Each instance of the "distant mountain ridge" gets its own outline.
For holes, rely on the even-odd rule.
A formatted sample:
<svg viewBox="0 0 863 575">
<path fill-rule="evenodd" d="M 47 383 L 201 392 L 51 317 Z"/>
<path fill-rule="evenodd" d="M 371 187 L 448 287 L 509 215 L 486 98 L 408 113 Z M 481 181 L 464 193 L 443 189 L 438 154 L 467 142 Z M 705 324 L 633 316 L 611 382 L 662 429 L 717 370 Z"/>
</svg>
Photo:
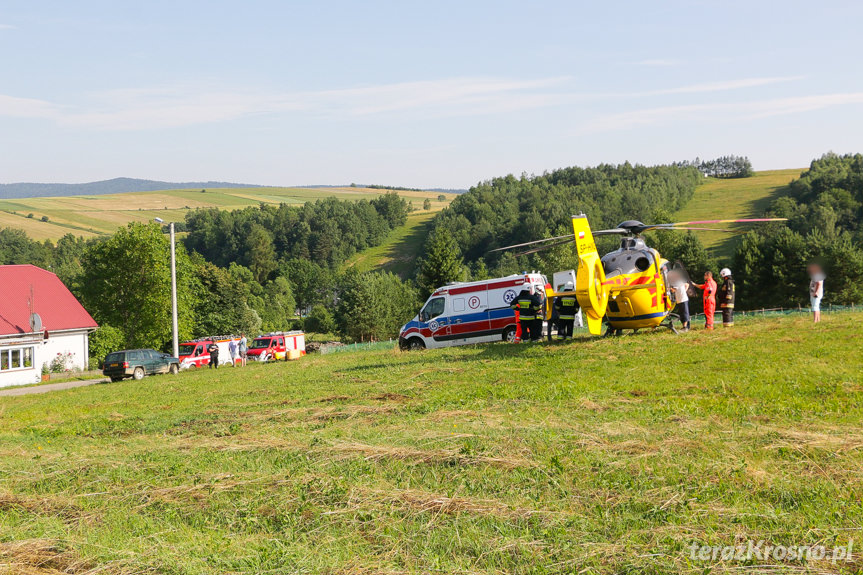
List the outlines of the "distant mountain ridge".
<svg viewBox="0 0 863 575">
<path fill-rule="evenodd" d="M 57 183 L 22 183 L 0 184 L 0 199 L 7 199 L 37 197 L 57 197 L 77 195 L 97 195 L 179 189 L 234 188 L 246 188 L 263 187 L 258 185 L 243 184 L 224 182 L 169 182 L 121 177 L 102 181 L 75 184 Z"/>
<path fill-rule="evenodd" d="M 273 187 L 260 185 L 212 181 L 204 182 L 171 182 L 121 177 L 107 180 L 85 183 L 70 184 L 64 183 L 20 183 L 0 184 L 0 199 L 12 199 L 38 197 L 58 197 L 84 195 L 100 195 L 167 190 L 221 188 L 250 188 Z M 302 188 L 332 188 L 365 187 L 354 184 L 353 186 L 343 185 L 288 186 Z M 432 188 L 424 191 L 430 191 L 463 194 L 467 189 L 454 189 Z"/>
</svg>

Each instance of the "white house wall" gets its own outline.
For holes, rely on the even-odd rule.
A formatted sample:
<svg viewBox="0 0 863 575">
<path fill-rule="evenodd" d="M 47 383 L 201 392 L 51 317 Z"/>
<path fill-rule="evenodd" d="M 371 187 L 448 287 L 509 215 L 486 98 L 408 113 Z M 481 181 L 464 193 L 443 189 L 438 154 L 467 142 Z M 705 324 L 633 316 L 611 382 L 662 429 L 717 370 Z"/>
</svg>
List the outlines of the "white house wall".
<svg viewBox="0 0 863 575">
<path fill-rule="evenodd" d="M 71 353 L 72 357 L 68 367 L 74 370 L 86 370 L 88 366 L 88 336 L 86 331 L 81 332 L 65 332 L 61 334 L 49 333 L 49 339 L 44 341 L 41 351 L 41 356 L 39 366 L 41 368 L 42 363 L 50 363 L 58 354 Z"/>
<path fill-rule="evenodd" d="M 68 364 L 69 368 L 75 370 L 86 370 L 88 366 L 88 330 L 83 330 L 49 334 L 47 341 L 40 338 L 35 339 L 31 336 L 26 338 L 0 338 L 0 350 L 25 346 L 32 346 L 34 350 L 34 359 L 32 368 L 27 368 L 15 370 L 0 370 L 0 387 L 31 384 L 41 382 L 42 364 L 49 364 L 59 354 L 70 353 L 71 357 Z"/>
</svg>

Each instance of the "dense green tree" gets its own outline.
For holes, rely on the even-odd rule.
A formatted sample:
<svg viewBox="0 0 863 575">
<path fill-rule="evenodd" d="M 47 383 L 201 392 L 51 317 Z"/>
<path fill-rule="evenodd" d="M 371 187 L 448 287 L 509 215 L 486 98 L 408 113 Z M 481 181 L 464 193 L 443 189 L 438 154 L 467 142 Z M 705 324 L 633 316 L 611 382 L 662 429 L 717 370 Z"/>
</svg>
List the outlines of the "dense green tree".
<svg viewBox="0 0 863 575">
<path fill-rule="evenodd" d="M 50 267 L 52 245 L 48 242 L 42 243 L 31 240 L 23 230 L 12 228 L 2 228 L 0 232 L 0 265 L 7 264 L 31 264 L 46 268 Z"/>
<path fill-rule="evenodd" d="M 446 228 L 439 228 L 432 232 L 427 241 L 423 257 L 418 260 L 418 266 L 417 283 L 420 288 L 423 297 L 427 297 L 436 288 L 453 281 L 461 281 L 466 279 L 466 271 L 457 243 Z"/>
<path fill-rule="evenodd" d="M 123 331 L 125 347 L 150 347 L 163 348 L 171 339 L 171 302 L 170 243 L 157 224 L 130 223 L 107 240 L 95 243 L 88 248 L 82 259 L 81 292 L 85 306 L 100 324 L 106 323 Z M 177 247 L 179 329 L 181 338 L 189 337 L 193 330 L 194 320 L 192 306 L 192 267 L 182 246 Z"/>
<path fill-rule="evenodd" d="M 296 312 L 296 304 L 289 281 L 280 276 L 262 286 L 261 295 L 257 297 L 254 306 L 261 318 L 261 328 L 266 331 L 275 331 L 288 330 L 292 324 L 292 320 Z"/>
<path fill-rule="evenodd" d="M 280 267 L 280 274 L 287 278 L 291 284 L 294 297 L 301 314 L 305 313 L 317 304 L 332 304 L 335 285 L 335 281 L 329 269 L 309 260 L 303 259 L 292 259 L 283 263 Z"/>
<path fill-rule="evenodd" d="M 71 234 L 66 234 L 58 240 L 54 250 L 52 261 L 52 271 L 74 292 L 78 291 L 77 281 L 83 272 L 83 268 L 81 264 L 81 259 L 88 243 L 82 238 Z"/>
<path fill-rule="evenodd" d="M 388 339 L 397 337 L 399 328 L 416 313 L 419 302 L 416 289 L 390 272 L 380 272 L 358 273 L 350 269 L 340 280 L 339 285 L 340 298 L 336 314 L 338 329 L 342 335 L 355 341 L 372 341 Z"/>
<path fill-rule="evenodd" d="M 272 236 L 264 227 L 259 224 L 253 224 L 248 234 L 245 238 L 245 251 L 247 267 L 252 271 L 256 280 L 260 283 L 264 283 L 269 277 L 270 273 L 277 268 L 276 253 L 274 248 Z"/>
<path fill-rule="evenodd" d="M 195 287 L 195 320 L 194 335 L 198 337 L 245 333 L 255 333 L 261 326 L 261 320 L 256 312 L 250 308 L 249 301 L 251 296 L 248 284 L 238 280 L 226 270 L 203 260 L 196 262 L 195 273 L 197 281 Z"/>
<path fill-rule="evenodd" d="M 305 319 L 304 324 L 304 329 L 309 332 L 328 334 L 336 331 L 336 323 L 333 314 L 328 308 L 320 304 L 313 306 L 310 313 Z"/>
<path fill-rule="evenodd" d="M 97 361 L 97 367 L 101 369 L 103 360 L 108 353 L 122 349 L 125 343 L 125 338 L 122 331 L 107 324 L 103 324 L 89 335 L 89 357 Z"/>
</svg>

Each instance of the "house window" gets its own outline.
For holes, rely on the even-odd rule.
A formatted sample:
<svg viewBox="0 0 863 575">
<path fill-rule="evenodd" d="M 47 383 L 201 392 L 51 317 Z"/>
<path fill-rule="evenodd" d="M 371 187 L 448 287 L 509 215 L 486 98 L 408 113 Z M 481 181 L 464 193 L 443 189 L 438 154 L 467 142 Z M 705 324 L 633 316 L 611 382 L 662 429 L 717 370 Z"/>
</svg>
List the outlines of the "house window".
<svg viewBox="0 0 863 575">
<path fill-rule="evenodd" d="M 32 369 L 33 365 L 33 347 L 17 347 L 11 348 L 0 349 L 0 371 L 8 371 L 22 369 Z"/>
</svg>

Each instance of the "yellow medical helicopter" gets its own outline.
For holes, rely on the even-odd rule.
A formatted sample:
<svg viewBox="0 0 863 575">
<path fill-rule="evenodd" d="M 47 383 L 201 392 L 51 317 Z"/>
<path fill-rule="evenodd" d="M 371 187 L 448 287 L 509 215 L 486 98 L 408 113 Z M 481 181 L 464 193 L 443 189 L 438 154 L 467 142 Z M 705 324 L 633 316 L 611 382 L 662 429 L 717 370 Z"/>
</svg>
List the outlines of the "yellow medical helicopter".
<svg viewBox="0 0 863 575">
<path fill-rule="evenodd" d="M 696 221 L 658 224 L 647 224 L 634 220 L 622 222 L 615 228 L 592 232 L 586 215 L 571 216 L 574 233 L 500 248 L 491 251 L 499 251 L 538 245 L 516 255 L 526 255 L 568 243 L 574 238 L 579 260 L 575 287 L 576 297 L 586 318 L 590 334 L 600 335 L 603 321 L 606 317 L 610 334 L 627 329 L 634 330 L 664 326 L 674 330 L 669 316 L 676 305 L 672 291 L 668 289 L 669 264 L 656 249 L 647 246 L 641 234 L 647 231 L 662 230 L 692 230 L 733 232 L 734 230 L 690 226 L 709 224 L 750 223 L 785 221 L 785 218 L 770 218 Z M 623 235 L 619 248 L 600 257 L 593 236 L 610 235 Z M 550 291 L 549 296 L 561 295 Z"/>
</svg>

